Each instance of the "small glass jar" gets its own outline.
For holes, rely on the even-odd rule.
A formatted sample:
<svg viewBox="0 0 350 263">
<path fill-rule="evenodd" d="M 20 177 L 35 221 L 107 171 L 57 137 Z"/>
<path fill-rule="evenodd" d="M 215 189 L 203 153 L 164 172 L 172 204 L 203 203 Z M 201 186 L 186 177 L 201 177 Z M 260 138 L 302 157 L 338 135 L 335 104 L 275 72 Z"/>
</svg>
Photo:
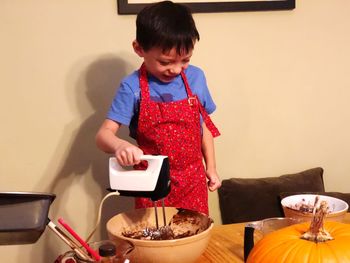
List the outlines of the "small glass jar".
<svg viewBox="0 0 350 263">
<path fill-rule="evenodd" d="M 100 261 L 102 263 L 114 263 L 116 258 L 116 247 L 114 244 L 110 243 L 111 244 L 102 244 L 99 248 L 99 254 L 101 258 Z"/>
</svg>

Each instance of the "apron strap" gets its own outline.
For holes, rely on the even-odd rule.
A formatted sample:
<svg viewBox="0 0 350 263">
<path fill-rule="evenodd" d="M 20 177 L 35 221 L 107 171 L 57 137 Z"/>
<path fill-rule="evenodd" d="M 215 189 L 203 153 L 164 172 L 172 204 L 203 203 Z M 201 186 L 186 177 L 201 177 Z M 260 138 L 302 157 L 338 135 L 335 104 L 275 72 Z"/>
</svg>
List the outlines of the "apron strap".
<svg viewBox="0 0 350 263">
<path fill-rule="evenodd" d="M 198 103 L 199 107 L 200 113 L 202 116 L 204 122 L 214 138 L 220 135 L 220 132 L 212 121 L 209 115 L 200 101 L 197 95 L 193 96 L 193 95 L 189 86 L 186 75 L 185 74 L 183 70 L 181 73 L 182 80 L 183 79 L 188 97 L 188 101 L 191 107 L 194 103 Z"/>
<path fill-rule="evenodd" d="M 181 73 L 180 73 L 185 86 L 185 87 L 188 97 L 189 98 L 193 97 L 193 95 L 188 83 L 187 78 L 184 72 L 185 71 L 181 71 Z"/>
<path fill-rule="evenodd" d="M 139 78 L 141 94 L 141 101 L 144 99 L 149 100 L 150 98 L 150 94 L 148 82 L 147 71 L 145 66 L 143 62 L 139 70 Z"/>
</svg>

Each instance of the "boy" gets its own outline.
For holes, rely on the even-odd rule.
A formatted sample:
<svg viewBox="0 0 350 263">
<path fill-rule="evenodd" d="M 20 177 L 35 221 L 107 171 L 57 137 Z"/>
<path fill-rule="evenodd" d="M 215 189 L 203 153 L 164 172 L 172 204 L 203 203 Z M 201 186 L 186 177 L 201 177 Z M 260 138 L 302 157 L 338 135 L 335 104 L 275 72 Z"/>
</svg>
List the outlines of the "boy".
<svg viewBox="0 0 350 263">
<path fill-rule="evenodd" d="M 132 43 L 135 53 L 145 61 L 140 69 L 123 79 L 111 106 L 106 119 L 96 135 L 96 142 L 99 148 L 105 152 L 114 154 L 120 164 L 124 166 L 136 165 L 140 163 L 140 156 L 144 154 L 159 154 L 168 156 L 170 165 L 171 191 L 164 201 L 165 205 L 198 211 L 208 215 L 208 196 L 207 187 L 212 192 L 220 187 L 221 183 L 216 170 L 213 137 L 218 136 L 219 132 L 206 112 L 212 113 L 216 107 L 209 93 L 204 74 L 200 69 L 189 64 L 195 43 L 200 38 L 190 11 L 185 6 L 168 1 L 164 1 L 147 6 L 138 14 L 136 22 L 137 29 L 136 38 Z M 117 133 L 120 125 L 129 125 L 130 135 L 136 139 L 138 147 L 118 137 Z M 153 207 L 152 201 L 145 198 L 136 198 L 135 208 Z M 204 157 L 205 167 L 202 162 Z"/>
</svg>

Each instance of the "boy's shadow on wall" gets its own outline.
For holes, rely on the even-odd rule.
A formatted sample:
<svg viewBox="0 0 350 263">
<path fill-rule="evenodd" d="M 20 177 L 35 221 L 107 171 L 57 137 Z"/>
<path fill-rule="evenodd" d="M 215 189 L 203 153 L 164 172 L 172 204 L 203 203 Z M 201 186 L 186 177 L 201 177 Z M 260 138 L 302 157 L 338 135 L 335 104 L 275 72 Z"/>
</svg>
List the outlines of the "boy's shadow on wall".
<svg viewBox="0 0 350 263">
<path fill-rule="evenodd" d="M 112 55 L 108 55 L 95 61 L 88 66 L 85 72 L 77 74 L 76 90 L 67 92 L 68 96 L 69 104 L 77 107 L 80 115 L 81 120 L 74 120 L 65 126 L 62 137 L 56 148 L 56 153 L 64 153 L 66 148 L 68 152 L 62 155 L 67 158 L 60 162 L 63 166 L 56 169 L 57 173 L 53 176 L 51 174 L 52 182 L 47 191 L 57 194 L 57 198 L 50 209 L 50 214 L 52 218 L 57 219 L 64 216 L 73 226 L 84 220 L 95 223 L 100 202 L 104 196 L 109 192 L 105 189 L 109 187 L 108 168 L 108 160 L 109 156 L 98 150 L 95 144 L 95 136 L 106 115 L 108 109 L 118 86 L 122 78 L 126 76 L 127 72 L 127 64 L 121 59 Z M 134 208 L 134 203 L 133 198 L 121 197 L 111 197 L 104 203 L 102 215 L 98 232 L 91 240 L 106 239 L 107 237 L 105 226 L 107 221 L 114 215 Z M 80 201 L 84 207 L 87 203 L 94 207 L 89 207 L 88 215 L 81 214 L 78 218 L 70 215 L 74 211 L 66 211 L 65 204 L 77 198 L 71 193 L 72 183 L 79 184 L 79 190 L 86 193 L 88 200 Z M 58 249 L 55 247 L 60 240 L 52 233 L 48 233 L 51 235 L 45 235 L 45 251 L 43 257 L 44 262 L 53 262 L 52 256 L 52 252 Z M 57 166 L 57 156 L 54 155 L 47 168 L 44 175 L 48 175 L 53 172 L 51 168 Z M 118 133 L 119 136 L 130 141 L 128 128 L 122 127 Z M 92 106 L 94 113 L 86 118 L 86 116 L 91 113 Z M 92 228 L 86 230 L 89 234 Z M 76 68 L 81 69 L 81 64 Z M 79 210 L 79 206 L 74 209 Z M 73 94 L 74 98 L 69 97 Z M 83 238 L 86 238 L 85 233 Z"/>
</svg>

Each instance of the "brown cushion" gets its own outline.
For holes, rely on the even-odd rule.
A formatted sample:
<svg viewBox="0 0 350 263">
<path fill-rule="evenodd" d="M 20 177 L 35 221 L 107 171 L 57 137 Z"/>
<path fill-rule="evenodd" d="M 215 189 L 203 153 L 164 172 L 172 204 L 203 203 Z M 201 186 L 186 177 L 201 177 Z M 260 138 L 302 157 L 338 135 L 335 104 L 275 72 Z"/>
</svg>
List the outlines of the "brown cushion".
<svg viewBox="0 0 350 263">
<path fill-rule="evenodd" d="M 256 178 L 234 178 L 223 180 L 221 188 L 218 190 L 221 215 L 223 224 L 260 220 L 266 218 L 283 216 L 283 211 L 280 202 L 280 193 L 285 192 L 310 191 L 311 192 L 324 192 L 323 169 L 319 167 L 293 174 L 282 175 L 278 177 Z"/>
</svg>

